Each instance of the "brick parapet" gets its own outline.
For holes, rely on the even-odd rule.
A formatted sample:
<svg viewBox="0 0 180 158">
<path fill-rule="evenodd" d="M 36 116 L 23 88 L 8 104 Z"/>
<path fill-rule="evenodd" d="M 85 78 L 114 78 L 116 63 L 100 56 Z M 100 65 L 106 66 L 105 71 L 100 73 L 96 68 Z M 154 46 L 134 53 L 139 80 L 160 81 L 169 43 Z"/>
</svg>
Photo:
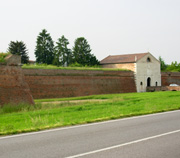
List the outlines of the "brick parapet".
<svg viewBox="0 0 180 158">
<path fill-rule="evenodd" d="M 62 76 L 77 76 L 75 75 L 80 76 L 108 76 L 106 75 L 113 76 L 132 76 L 134 75 L 133 72 L 129 71 L 101 71 L 97 70 L 99 71 L 89 70 L 69 70 L 53 69 L 23 69 L 23 71 L 24 75 L 29 76 L 59 76 L 59 75 Z"/>
</svg>

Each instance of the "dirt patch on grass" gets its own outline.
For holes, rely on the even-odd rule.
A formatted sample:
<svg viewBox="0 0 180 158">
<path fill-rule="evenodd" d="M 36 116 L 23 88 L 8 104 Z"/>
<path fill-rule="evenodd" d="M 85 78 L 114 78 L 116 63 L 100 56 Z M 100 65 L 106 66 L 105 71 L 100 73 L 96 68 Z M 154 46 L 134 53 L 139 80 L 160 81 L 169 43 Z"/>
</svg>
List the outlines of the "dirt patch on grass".
<svg viewBox="0 0 180 158">
<path fill-rule="evenodd" d="M 58 101 L 46 102 L 42 102 L 42 104 L 55 104 L 68 103 L 78 103 L 91 102 L 100 102 L 107 101 L 107 99 L 88 99 L 84 100 L 78 100 L 64 101 Z"/>
</svg>

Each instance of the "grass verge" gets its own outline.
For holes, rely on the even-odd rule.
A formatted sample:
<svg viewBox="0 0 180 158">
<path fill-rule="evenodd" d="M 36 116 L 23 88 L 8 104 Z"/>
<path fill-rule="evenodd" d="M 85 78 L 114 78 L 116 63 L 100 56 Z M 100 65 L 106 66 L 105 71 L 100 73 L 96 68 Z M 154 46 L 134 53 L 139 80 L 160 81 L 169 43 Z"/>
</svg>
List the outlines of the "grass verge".
<svg viewBox="0 0 180 158">
<path fill-rule="evenodd" d="M 24 69 L 55 69 L 70 70 L 86 70 L 101 71 L 129 71 L 131 70 L 123 69 L 115 69 L 109 68 L 93 67 L 86 67 L 88 66 L 82 67 L 70 67 L 72 66 L 66 67 L 60 67 L 53 65 L 38 64 L 34 65 L 25 64 L 21 67 Z"/>
<path fill-rule="evenodd" d="M 30 106 L 22 104 L 16 107 L 10 105 L 0 108 L 0 135 L 14 134 L 19 133 L 34 131 L 58 127 L 89 123 L 107 120 L 127 117 L 160 112 L 180 109 L 180 92 L 155 92 L 151 93 L 132 93 L 122 94 L 100 95 L 89 96 L 83 97 L 73 98 L 41 100 L 36 100 L 36 106 Z M 89 101 L 85 102 L 77 102 L 73 103 L 69 102 L 56 104 L 53 104 L 53 101 L 68 100 L 82 100 L 85 99 L 106 99 L 106 101 L 100 102 L 94 102 Z M 42 104 L 45 100 L 45 102 L 49 101 L 49 104 Z"/>
</svg>

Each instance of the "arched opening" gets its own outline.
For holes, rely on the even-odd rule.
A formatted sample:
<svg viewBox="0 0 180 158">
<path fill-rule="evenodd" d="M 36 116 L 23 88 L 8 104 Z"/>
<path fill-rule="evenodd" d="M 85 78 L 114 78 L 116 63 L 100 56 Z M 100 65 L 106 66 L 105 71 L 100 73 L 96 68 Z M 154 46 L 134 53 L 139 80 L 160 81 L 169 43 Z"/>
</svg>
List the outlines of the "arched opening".
<svg viewBox="0 0 180 158">
<path fill-rule="evenodd" d="M 155 85 L 158 86 L 158 82 L 156 82 Z"/>
<path fill-rule="evenodd" d="M 143 84 L 143 82 L 140 82 L 141 87 Z"/>
<path fill-rule="evenodd" d="M 147 79 L 147 87 L 150 87 L 151 85 L 151 78 L 149 76 Z"/>
<path fill-rule="evenodd" d="M 147 62 L 151 62 L 151 60 L 148 56 L 147 61 Z"/>
</svg>

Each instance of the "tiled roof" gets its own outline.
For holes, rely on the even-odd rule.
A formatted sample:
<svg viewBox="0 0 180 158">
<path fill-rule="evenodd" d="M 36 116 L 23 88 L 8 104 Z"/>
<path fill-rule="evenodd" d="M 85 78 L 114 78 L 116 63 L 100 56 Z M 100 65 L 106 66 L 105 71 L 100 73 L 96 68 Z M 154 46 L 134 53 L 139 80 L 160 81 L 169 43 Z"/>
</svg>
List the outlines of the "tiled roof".
<svg viewBox="0 0 180 158">
<path fill-rule="evenodd" d="M 109 64 L 124 63 L 134 63 L 136 62 L 143 57 L 148 54 L 149 54 L 149 52 L 147 53 L 143 53 L 133 54 L 117 55 L 112 55 L 111 57 L 111 55 L 107 57 L 100 61 L 100 64 Z"/>
</svg>

